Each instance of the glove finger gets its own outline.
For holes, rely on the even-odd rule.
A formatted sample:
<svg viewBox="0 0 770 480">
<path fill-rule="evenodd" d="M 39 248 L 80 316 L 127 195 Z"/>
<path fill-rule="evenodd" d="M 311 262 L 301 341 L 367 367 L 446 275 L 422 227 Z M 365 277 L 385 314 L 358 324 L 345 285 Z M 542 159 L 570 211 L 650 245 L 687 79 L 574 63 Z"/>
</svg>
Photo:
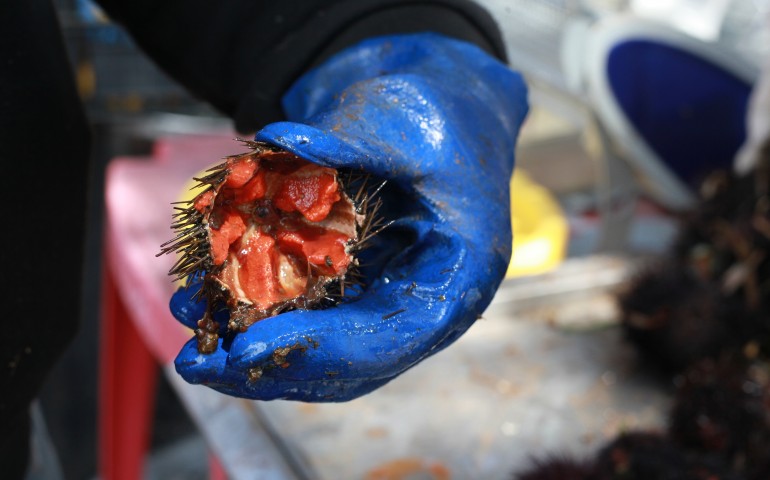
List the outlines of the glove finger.
<svg viewBox="0 0 770 480">
<path fill-rule="evenodd" d="M 478 153 L 464 150 L 475 143 L 465 141 L 464 129 L 454 130 L 453 111 L 443 106 L 455 103 L 441 86 L 416 75 L 394 75 L 365 80 L 350 86 L 342 95 L 346 100 L 339 100 L 327 111 L 310 119 L 313 127 L 299 123 L 283 122 L 269 125 L 256 134 L 256 139 L 277 145 L 313 162 L 336 168 L 350 168 L 363 170 L 383 178 L 394 180 L 404 185 L 411 185 L 416 179 L 429 177 L 453 167 L 458 159 L 466 153 Z M 512 151 L 508 135 L 497 135 L 504 140 L 501 151 Z M 487 126 L 492 129 L 501 129 L 500 124 Z"/>
<path fill-rule="evenodd" d="M 201 287 L 201 282 L 195 282 L 186 287 L 179 288 L 172 296 L 170 302 L 170 309 L 172 314 L 180 323 L 193 330 L 197 328 L 197 323 L 204 315 L 206 311 L 208 303 L 205 297 L 195 298 Z M 225 335 L 229 318 L 229 311 L 225 308 L 216 308 L 213 314 L 214 320 L 220 324 L 220 334 Z"/>
<path fill-rule="evenodd" d="M 194 298 L 201 288 L 201 282 L 191 283 L 187 288 L 179 288 L 172 296 L 170 302 L 170 309 L 173 316 L 181 323 L 187 327 L 193 329 L 197 328 L 197 323 L 203 316 L 207 307 L 207 301 L 203 298 L 198 299 Z"/>
<path fill-rule="evenodd" d="M 460 177 L 463 183 L 470 178 L 483 177 L 482 172 L 497 178 L 508 178 L 512 170 L 515 138 L 527 109 L 522 105 L 526 89 L 518 83 L 502 101 L 508 102 L 508 96 L 517 99 L 510 104 L 510 111 L 516 112 L 514 124 L 509 124 L 493 113 L 499 107 L 488 103 L 498 97 L 485 97 L 480 84 L 473 94 L 458 92 L 444 84 L 414 74 L 399 74 L 365 80 L 349 86 L 329 108 L 308 120 L 313 126 L 288 122 L 273 123 L 257 133 L 256 139 L 277 145 L 311 161 L 333 167 L 357 168 L 405 184 L 424 178 L 440 177 L 445 180 Z"/>
<path fill-rule="evenodd" d="M 255 140 L 269 143 L 280 147 L 316 164 L 336 168 L 349 168 L 368 172 L 382 178 L 393 179 L 398 169 L 393 161 L 383 158 L 379 151 L 380 145 L 359 145 L 355 146 L 334 134 L 315 127 L 303 124 L 290 122 L 277 122 L 266 126 L 256 134 Z"/>
<path fill-rule="evenodd" d="M 413 197 L 410 204 L 423 206 L 436 214 L 459 217 L 468 212 L 507 214 L 508 196 L 508 183 L 513 167 L 513 150 L 507 140 L 498 145 L 491 141 L 485 143 L 467 140 L 476 132 L 461 131 L 436 133 L 435 136 L 452 137 L 443 141 L 440 146 L 425 144 L 429 139 L 423 131 L 418 134 L 407 128 L 402 131 L 404 138 L 393 139 L 384 134 L 371 138 L 354 137 L 350 127 L 344 133 L 331 129 L 325 131 L 323 125 L 313 126 L 287 122 L 269 124 L 256 135 L 256 139 L 278 146 L 316 164 L 334 168 L 366 172 L 399 188 L 403 197 Z M 362 120 L 355 128 L 363 128 L 369 124 Z M 487 159 L 482 167 L 478 158 Z M 474 216 L 465 215 L 467 220 L 473 220 Z M 439 125 L 446 122 L 435 120 Z M 496 128 L 490 125 L 487 131 Z"/>
<path fill-rule="evenodd" d="M 205 383 L 206 386 L 227 395 L 254 400 L 275 400 L 279 399 L 310 402 L 337 402 L 348 401 L 369 393 L 388 382 L 391 378 L 365 381 L 341 381 L 335 380 L 305 381 L 293 382 L 264 376 L 256 380 L 239 383 L 212 381 Z"/>
<path fill-rule="evenodd" d="M 244 375 L 231 369 L 227 364 L 228 351 L 223 346 L 223 341 L 220 337 L 218 348 L 210 354 L 201 354 L 197 348 L 197 338 L 192 338 L 181 349 L 175 360 L 176 371 L 188 382 L 194 384 L 207 384 L 213 379 L 222 384 L 236 386 L 244 381 Z"/>
<path fill-rule="evenodd" d="M 313 382 L 289 382 L 274 378 L 267 372 L 259 378 L 249 377 L 248 373 L 234 367 L 227 363 L 227 352 L 223 347 L 220 339 L 220 347 L 214 353 L 203 355 L 197 352 L 197 340 L 191 339 L 181 350 L 175 361 L 175 369 L 188 383 L 204 385 L 222 393 L 232 396 L 257 400 L 283 399 L 316 402 L 347 401 L 370 392 L 388 381 L 389 379 L 358 381 L 341 381 L 327 378 Z"/>
</svg>

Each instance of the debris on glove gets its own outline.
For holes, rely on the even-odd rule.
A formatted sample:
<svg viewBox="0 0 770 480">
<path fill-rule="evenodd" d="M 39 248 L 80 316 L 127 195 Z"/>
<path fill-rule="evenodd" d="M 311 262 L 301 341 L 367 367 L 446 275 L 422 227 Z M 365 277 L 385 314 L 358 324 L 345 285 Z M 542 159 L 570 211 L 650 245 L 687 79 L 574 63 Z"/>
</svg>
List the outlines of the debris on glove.
<svg viewBox="0 0 770 480">
<path fill-rule="evenodd" d="M 380 201 L 371 200 L 379 188 L 370 193 L 365 178 L 350 174 L 342 176 L 338 170 L 314 164 L 286 151 L 261 142 L 243 141 L 252 151 L 226 158 L 225 162 L 209 169 L 204 177 L 195 179 L 204 190 L 191 200 L 176 205 L 173 226 L 177 236 L 161 246 L 161 254 L 176 252 L 180 257 L 168 274 L 181 279 L 203 279 L 198 297 L 207 300 L 207 309 L 196 330 L 199 353 L 210 353 L 216 350 L 220 327 L 213 314 L 216 309 L 226 308 L 231 312 L 227 331 L 240 333 L 257 321 L 296 308 L 304 309 L 334 305 L 345 296 L 345 284 L 358 284 L 356 254 L 371 237 L 384 227 L 377 217 Z"/>
</svg>

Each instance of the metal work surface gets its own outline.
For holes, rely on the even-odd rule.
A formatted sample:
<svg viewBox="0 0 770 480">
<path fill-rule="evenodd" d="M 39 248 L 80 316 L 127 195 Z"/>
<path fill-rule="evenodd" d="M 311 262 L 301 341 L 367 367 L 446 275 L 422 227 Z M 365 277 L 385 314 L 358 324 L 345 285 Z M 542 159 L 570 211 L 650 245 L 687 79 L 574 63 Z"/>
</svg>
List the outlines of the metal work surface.
<svg viewBox="0 0 770 480">
<path fill-rule="evenodd" d="M 528 304 L 533 307 L 551 304 L 551 315 L 528 314 L 508 301 L 516 296 L 518 281 L 506 286 L 488 311 L 457 343 L 371 394 L 344 404 L 308 404 L 281 401 L 245 403 L 280 443 L 300 476 L 311 478 L 510 478 L 510 473 L 527 465 L 531 456 L 551 453 L 590 454 L 620 431 L 632 428 L 661 428 L 668 400 L 661 388 L 636 370 L 633 353 L 619 338 L 619 328 L 605 323 L 588 328 L 559 323 L 559 312 L 575 299 L 574 279 L 583 278 L 583 311 L 588 317 L 594 304 L 598 318 L 606 315 L 606 304 L 599 293 L 620 277 L 624 269 L 601 260 L 599 269 L 594 261 L 566 267 L 570 279 L 566 284 L 556 275 L 538 281 L 552 284 L 550 300 Z M 246 438 L 218 439 L 218 442 L 249 442 Z M 559 299 L 571 297 L 570 301 L 562 304 Z"/>
</svg>

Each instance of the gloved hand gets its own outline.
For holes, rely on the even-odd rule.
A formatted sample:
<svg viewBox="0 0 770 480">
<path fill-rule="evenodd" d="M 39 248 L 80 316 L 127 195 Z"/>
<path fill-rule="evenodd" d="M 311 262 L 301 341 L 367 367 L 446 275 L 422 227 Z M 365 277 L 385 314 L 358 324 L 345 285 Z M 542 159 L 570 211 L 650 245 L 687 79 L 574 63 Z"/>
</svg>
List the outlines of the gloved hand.
<svg viewBox="0 0 770 480">
<path fill-rule="evenodd" d="M 256 134 L 256 140 L 276 145 L 301 157 L 324 166 L 362 170 L 389 181 L 382 193 L 387 218 L 395 220 L 363 254 L 368 287 L 358 298 L 324 310 L 289 312 L 254 323 L 247 331 L 220 342 L 216 353 L 199 355 L 194 338 L 184 346 L 176 361 L 176 369 L 188 382 L 204 384 L 228 395 L 264 400 L 280 398 L 307 401 L 344 401 L 369 393 L 455 340 L 468 329 L 486 308 L 503 277 L 510 258 L 511 240 L 509 185 L 518 130 L 527 112 L 526 89 L 522 77 L 474 46 L 429 33 L 371 39 L 344 51 L 301 78 L 287 93 L 283 102 L 290 122 L 272 123 Z M 194 288 L 176 293 L 170 307 L 179 320 L 192 327 L 204 308 L 190 299 Z"/>
</svg>

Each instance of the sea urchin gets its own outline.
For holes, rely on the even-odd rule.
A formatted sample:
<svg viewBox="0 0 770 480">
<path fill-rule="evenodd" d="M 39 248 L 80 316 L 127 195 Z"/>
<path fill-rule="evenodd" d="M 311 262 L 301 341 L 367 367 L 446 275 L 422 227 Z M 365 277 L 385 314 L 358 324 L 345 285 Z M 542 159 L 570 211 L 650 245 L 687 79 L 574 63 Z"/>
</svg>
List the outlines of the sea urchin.
<svg viewBox="0 0 770 480">
<path fill-rule="evenodd" d="M 371 200 L 382 185 L 370 192 L 366 180 L 357 175 L 343 175 L 336 169 L 317 165 L 286 151 L 261 142 L 242 141 L 251 151 L 225 158 L 224 162 L 208 170 L 205 175 L 195 179 L 202 191 L 191 200 L 177 203 L 172 228 L 177 236 L 161 246 L 161 254 L 175 252 L 180 256 L 168 274 L 181 279 L 203 278 L 198 296 L 207 299 L 207 309 L 196 330 L 199 352 L 208 354 L 216 349 L 220 328 L 213 315 L 216 308 L 226 308 L 231 312 L 227 331 L 242 332 L 255 322 L 288 310 L 335 303 L 345 295 L 345 283 L 356 283 L 357 251 L 384 226 L 376 214 L 382 202 Z"/>
</svg>

